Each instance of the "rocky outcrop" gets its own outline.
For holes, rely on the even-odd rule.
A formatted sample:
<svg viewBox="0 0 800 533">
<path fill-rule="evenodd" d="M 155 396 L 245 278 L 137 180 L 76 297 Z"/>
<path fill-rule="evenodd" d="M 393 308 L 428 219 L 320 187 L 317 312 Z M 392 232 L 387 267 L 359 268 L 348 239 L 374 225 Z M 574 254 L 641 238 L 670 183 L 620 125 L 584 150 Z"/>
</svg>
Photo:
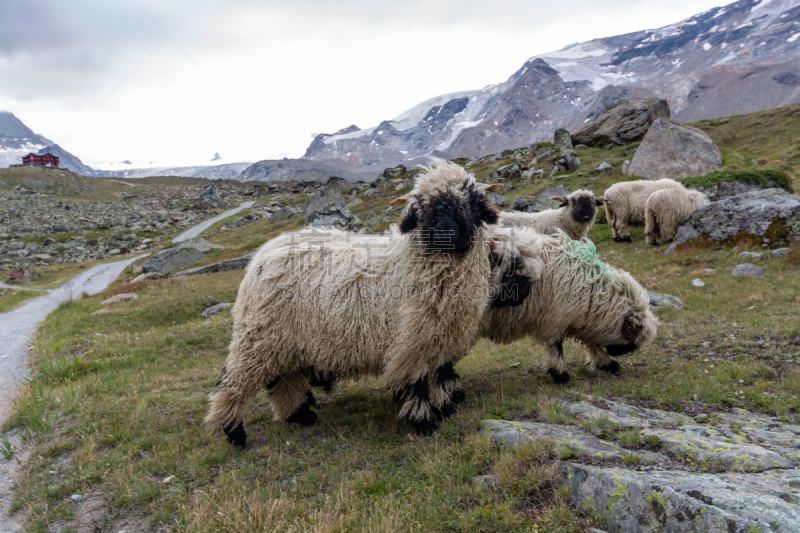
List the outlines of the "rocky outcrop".
<svg viewBox="0 0 800 533">
<path fill-rule="evenodd" d="M 250 260 L 255 253 L 255 251 L 240 257 L 206 265 L 199 267 L 178 272 L 171 277 L 175 278 L 181 278 L 196 275 L 220 272 L 224 271 L 245 269 Z"/>
<path fill-rule="evenodd" d="M 670 307 L 674 309 L 680 309 L 685 305 L 678 297 L 651 291 L 647 291 L 650 299 L 650 306 L 655 307 Z"/>
<path fill-rule="evenodd" d="M 174 247 L 178 249 L 189 248 L 193 248 L 200 252 L 205 253 L 215 249 L 220 250 L 224 250 L 223 246 L 212 243 L 200 237 L 183 240 Z"/>
<path fill-rule="evenodd" d="M 144 272 L 154 274 L 165 276 L 177 271 L 185 269 L 200 261 L 208 260 L 206 256 L 195 248 L 177 248 L 177 247 L 161 251 L 146 260 L 142 265 Z"/>
<path fill-rule="evenodd" d="M 665 178 L 676 179 L 689 176 L 699 176 L 722 168 L 721 152 L 711 138 L 701 130 L 662 119 L 654 121 L 634 155 L 627 174 L 653 180 Z"/>
<path fill-rule="evenodd" d="M 249 166 L 235 178 L 241 181 L 309 181 L 326 182 L 332 175 L 351 181 L 365 180 L 365 176 L 349 171 L 341 164 L 335 161 L 312 161 L 304 159 L 283 159 L 281 160 L 263 160 Z"/>
<path fill-rule="evenodd" d="M 572 135 L 572 141 L 577 144 L 583 144 L 591 147 L 595 146 L 624 145 L 640 141 L 644 138 L 651 124 L 657 119 L 670 119 L 670 110 L 668 102 L 664 99 L 652 99 L 622 99 L 612 103 L 595 119 Z"/>
<path fill-rule="evenodd" d="M 687 244 L 695 242 L 714 242 L 721 243 L 741 238 L 748 238 L 764 239 L 766 244 L 775 245 L 800 239 L 800 197 L 790 194 L 782 189 L 773 188 L 739 195 L 701 207 L 690 215 L 678 230 L 674 243 L 665 251 L 668 255 L 680 250 Z"/>
<path fill-rule="evenodd" d="M 330 187 L 325 187 L 316 195 L 309 197 L 305 207 L 304 224 L 308 226 L 321 227 L 334 227 L 342 229 L 359 226 L 361 223 L 360 219 L 351 213 L 349 209 L 344 205 L 346 203 L 334 184 Z"/>
<path fill-rule="evenodd" d="M 640 407 L 610 400 L 587 397 L 587 401 L 556 400 L 567 417 L 566 426 L 546 423 L 487 420 L 482 423 L 480 431 L 502 446 L 515 446 L 534 441 L 552 441 L 570 460 L 559 464 L 559 472 L 575 506 L 602 520 L 609 531 L 630 533 L 671 532 L 784 532 L 800 530 L 800 447 L 800 426 L 784 423 L 777 419 L 736 408 L 727 413 L 702 414 L 694 416 Z M 638 432 L 639 443 L 614 443 L 616 434 Z"/>
<path fill-rule="evenodd" d="M 537 195 L 533 198 L 522 196 L 514 198 L 508 211 L 538 212 L 547 209 L 557 208 L 560 204 L 560 202 L 546 199 L 552 196 L 566 196 L 571 192 L 564 186 L 560 185 L 547 190 Z"/>
</svg>

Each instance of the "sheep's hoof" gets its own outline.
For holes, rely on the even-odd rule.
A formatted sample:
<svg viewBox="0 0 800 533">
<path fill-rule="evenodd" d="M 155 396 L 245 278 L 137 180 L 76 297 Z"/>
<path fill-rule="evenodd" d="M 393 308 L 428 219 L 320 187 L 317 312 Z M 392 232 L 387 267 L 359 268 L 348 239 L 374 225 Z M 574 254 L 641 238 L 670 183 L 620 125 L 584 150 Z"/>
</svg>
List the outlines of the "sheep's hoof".
<svg viewBox="0 0 800 533">
<path fill-rule="evenodd" d="M 310 409 L 310 405 L 305 401 L 295 412 L 286 419 L 286 423 L 296 423 L 305 426 L 311 426 L 316 422 L 318 417 L 317 414 Z"/>
<path fill-rule="evenodd" d="M 410 422 L 415 429 L 417 434 L 422 435 L 431 435 L 438 429 L 438 425 L 434 419 L 430 418 L 423 418 L 425 419 L 410 421 Z"/>
<path fill-rule="evenodd" d="M 444 420 L 449 418 L 457 414 L 457 410 L 455 406 L 450 402 L 445 402 L 441 408 L 434 407 L 434 412 L 440 420 Z"/>
<path fill-rule="evenodd" d="M 615 375 L 620 372 L 621 368 L 620 364 L 616 361 L 612 360 L 611 362 L 605 365 L 598 366 L 598 370 L 601 370 L 609 373 Z"/>
<path fill-rule="evenodd" d="M 553 380 L 555 384 L 565 384 L 569 383 L 570 379 L 569 373 L 565 371 L 561 372 L 555 369 L 549 369 L 548 372 Z"/>
<path fill-rule="evenodd" d="M 450 396 L 450 400 L 452 404 L 458 405 L 464 402 L 466 398 L 465 393 L 463 389 L 454 390 Z"/>
<path fill-rule="evenodd" d="M 246 433 L 243 427 L 243 422 L 239 422 L 237 426 L 233 426 L 233 423 L 223 429 L 229 443 L 238 446 L 244 447 L 246 443 Z"/>
<path fill-rule="evenodd" d="M 628 243 L 632 243 L 632 239 L 630 236 L 626 236 L 626 237 L 621 238 L 621 242 Z"/>
</svg>

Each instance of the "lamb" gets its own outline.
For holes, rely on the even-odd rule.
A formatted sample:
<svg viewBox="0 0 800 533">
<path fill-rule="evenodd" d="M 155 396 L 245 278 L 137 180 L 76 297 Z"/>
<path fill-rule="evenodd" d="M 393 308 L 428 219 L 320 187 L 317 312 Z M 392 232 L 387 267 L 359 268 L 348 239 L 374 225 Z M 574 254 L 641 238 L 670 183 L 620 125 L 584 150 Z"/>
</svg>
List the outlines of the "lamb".
<svg viewBox="0 0 800 533">
<path fill-rule="evenodd" d="M 574 241 L 561 231 L 556 237 L 538 235 L 530 230 L 516 229 L 516 247 L 525 250 L 521 243 L 530 243 L 529 248 L 541 247 L 542 274 L 532 284 L 529 295 L 519 307 L 490 308 L 482 319 L 478 335 L 497 343 L 507 344 L 529 335 L 547 347 L 545 367 L 556 383 L 567 383 L 569 378 L 564 359 L 562 345 L 565 338 L 572 338 L 584 345 L 588 364 L 593 368 L 617 374 L 621 366 L 610 357 L 627 354 L 651 342 L 657 331 L 658 321 L 650 309 L 648 292 L 627 273 L 600 261 L 590 240 Z"/>
<path fill-rule="evenodd" d="M 602 201 L 596 198 L 593 192 L 586 190 L 576 190 L 565 197 L 553 196 L 547 199 L 563 202 L 558 208 L 546 210 L 536 213 L 512 212 L 503 212 L 500 216 L 501 226 L 511 227 L 530 228 L 542 234 L 551 235 L 562 229 L 571 239 L 579 240 L 585 238 L 595 219 L 598 207 L 603 205 Z"/>
<path fill-rule="evenodd" d="M 608 221 L 611 226 L 614 242 L 632 242 L 627 226 L 645 226 L 645 205 L 650 195 L 657 190 L 670 189 L 684 189 L 683 185 L 673 180 L 666 178 L 657 181 L 641 180 L 616 183 L 606 190 L 603 197 L 597 198 L 605 203 L 606 212 Z"/>
<path fill-rule="evenodd" d="M 700 207 L 710 203 L 703 193 L 694 190 L 674 189 L 666 189 L 653 192 L 647 200 L 645 208 L 645 235 L 647 243 L 656 246 L 659 240 L 663 243 L 672 241 L 679 227 L 691 213 Z"/>
<path fill-rule="evenodd" d="M 437 429 L 429 399 L 428 376 L 442 365 L 439 354 L 465 351 L 488 304 L 487 294 L 490 271 L 486 224 L 496 224 L 499 215 L 484 193 L 501 189 L 503 185 L 481 186 L 458 165 L 438 160 L 418 177 L 414 190 L 391 204 L 409 204 L 400 222 L 398 239 L 386 239 L 384 246 L 358 246 L 335 231 L 320 243 L 284 234 L 279 242 L 267 242 L 253 257 L 242 282 L 233 311 L 233 333 L 228 356 L 217 384 L 205 422 L 209 427 L 221 427 L 232 444 L 244 446 L 246 438 L 243 422 L 246 403 L 263 387 L 268 390 L 275 420 L 311 426 L 318 417 L 310 408 L 315 404 L 310 385 L 329 383 L 332 379 L 385 374 L 389 389 L 404 403 L 397 417 L 409 421 L 419 433 L 427 434 Z"/>
</svg>

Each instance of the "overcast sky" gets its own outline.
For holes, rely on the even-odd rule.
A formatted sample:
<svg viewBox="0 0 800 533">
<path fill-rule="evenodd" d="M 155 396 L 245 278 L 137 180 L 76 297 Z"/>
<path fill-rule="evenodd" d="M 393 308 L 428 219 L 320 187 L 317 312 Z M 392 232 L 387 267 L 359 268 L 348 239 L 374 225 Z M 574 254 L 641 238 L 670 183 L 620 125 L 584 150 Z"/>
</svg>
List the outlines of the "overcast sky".
<svg viewBox="0 0 800 533">
<path fill-rule="evenodd" d="M 721 0 L 566 0 L 562 1 L 472 0 L 369 1 L 299 0 L 291 1 L 187 0 L 0 0 L 0 110 L 11 110 L 32 129 L 58 143 L 94 168 L 111 168 L 126 159 L 138 166 L 206 165 L 217 151 L 226 162 L 302 156 L 314 133 L 330 133 L 353 124 L 366 129 L 433 96 L 503 82 L 529 58 L 578 42 L 667 25 L 730 1 Z"/>
</svg>

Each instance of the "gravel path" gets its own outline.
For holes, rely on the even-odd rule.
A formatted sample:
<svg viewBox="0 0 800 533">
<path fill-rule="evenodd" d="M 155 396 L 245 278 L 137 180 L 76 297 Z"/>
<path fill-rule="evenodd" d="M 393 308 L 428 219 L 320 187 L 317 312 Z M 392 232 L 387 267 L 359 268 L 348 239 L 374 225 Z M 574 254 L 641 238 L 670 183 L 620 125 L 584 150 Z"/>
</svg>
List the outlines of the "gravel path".
<svg viewBox="0 0 800 533">
<path fill-rule="evenodd" d="M 243 202 L 239 207 L 226 211 L 219 215 L 193 227 L 172 239 L 172 243 L 178 243 L 185 240 L 197 237 L 204 231 L 217 222 L 235 214 L 254 205 L 255 201 Z"/>
</svg>

